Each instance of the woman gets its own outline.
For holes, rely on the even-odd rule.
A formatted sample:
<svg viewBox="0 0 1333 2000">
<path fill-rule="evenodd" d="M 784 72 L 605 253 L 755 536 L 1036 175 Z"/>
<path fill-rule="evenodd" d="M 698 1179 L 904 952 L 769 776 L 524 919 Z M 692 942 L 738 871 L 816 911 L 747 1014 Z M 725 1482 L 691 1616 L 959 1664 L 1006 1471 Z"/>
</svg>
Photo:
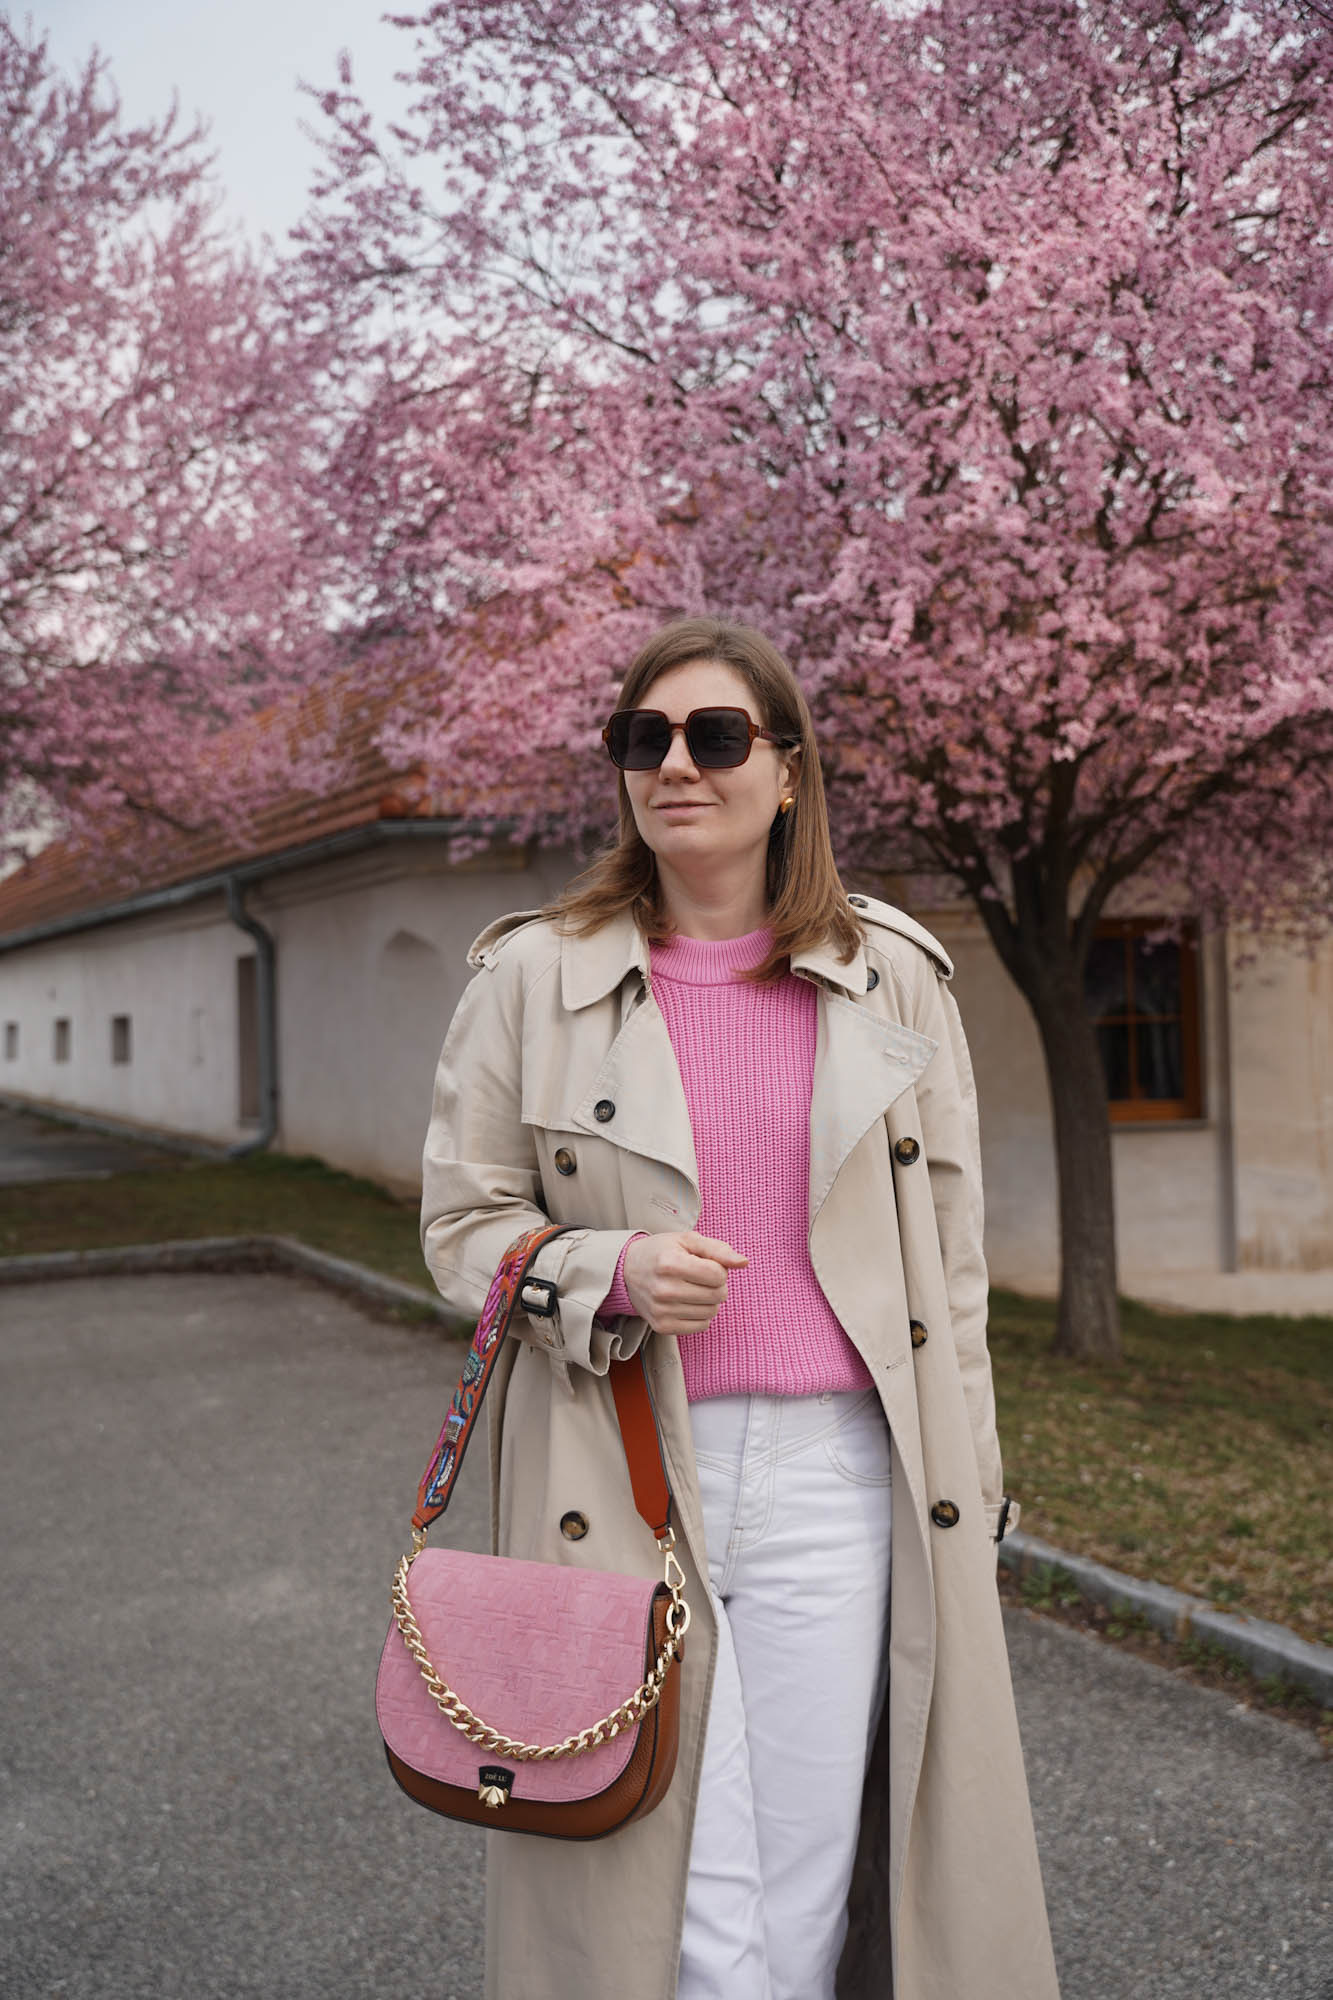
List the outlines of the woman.
<svg viewBox="0 0 1333 2000">
<path fill-rule="evenodd" d="M 1018 1516 L 1003 1498 L 987 1350 L 976 1097 L 943 947 L 888 905 L 843 892 L 833 859 L 811 719 L 793 674 L 771 644 L 750 628 L 694 618 L 660 631 L 633 662 L 604 740 L 620 771 L 620 841 L 545 911 L 503 917 L 483 932 L 441 1057 L 424 1163 L 423 1249 L 443 1296 L 475 1316 L 506 1245 L 546 1218 L 578 1227 L 545 1247 L 535 1269 L 557 1287 L 552 1316 L 523 1318 L 490 1390 L 494 1544 L 509 1555 L 653 1575 L 658 1554 L 633 1505 L 606 1369 L 642 1346 L 673 1492 L 693 1620 L 685 1652 L 677 1775 L 663 1804 L 610 1839 L 586 1844 L 489 1835 L 487 1990 L 497 2000 L 784 2000 L 896 1995 L 898 2000 L 1053 2000 L 1057 1992 L 994 1578 L 995 1540 Z"/>
</svg>

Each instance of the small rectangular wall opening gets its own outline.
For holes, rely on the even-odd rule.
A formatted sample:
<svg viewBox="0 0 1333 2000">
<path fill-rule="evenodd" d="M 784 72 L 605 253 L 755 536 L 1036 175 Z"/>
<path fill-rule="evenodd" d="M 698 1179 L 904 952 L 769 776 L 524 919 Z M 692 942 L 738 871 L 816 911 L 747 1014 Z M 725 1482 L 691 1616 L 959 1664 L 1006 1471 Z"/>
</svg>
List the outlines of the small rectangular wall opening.
<svg viewBox="0 0 1333 2000">
<path fill-rule="evenodd" d="M 4 1038 L 4 1054 L 6 1060 L 17 1060 L 19 1053 L 19 1023 L 15 1021 L 10 1021 L 5 1023 Z"/>
<path fill-rule="evenodd" d="M 258 1122 L 261 1116 L 259 1061 L 259 1037 L 257 959 L 254 953 L 237 958 L 237 1007 L 239 1098 L 238 1118 L 242 1122 Z"/>
<path fill-rule="evenodd" d="M 53 1021 L 53 1058 L 56 1063 L 65 1063 L 70 1060 L 71 1050 L 71 1020 L 67 1017 L 59 1017 Z"/>
<path fill-rule="evenodd" d="M 131 1017 L 125 1013 L 111 1016 L 111 1059 L 113 1064 L 124 1065 L 131 1063 L 132 1051 Z"/>
</svg>

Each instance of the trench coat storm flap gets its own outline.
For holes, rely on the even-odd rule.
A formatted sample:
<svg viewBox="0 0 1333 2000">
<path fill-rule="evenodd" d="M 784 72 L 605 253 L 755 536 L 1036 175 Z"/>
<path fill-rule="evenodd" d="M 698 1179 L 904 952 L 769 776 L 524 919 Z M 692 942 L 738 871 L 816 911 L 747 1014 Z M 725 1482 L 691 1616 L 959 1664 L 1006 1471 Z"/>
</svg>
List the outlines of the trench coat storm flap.
<svg viewBox="0 0 1333 2000">
<path fill-rule="evenodd" d="M 548 1219 L 578 1226 L 543 1249 L 535 1270 L 558 1288 L 554 1317 L 517 1315 L 489 1395 L 493 1545 L 502 1554 L 654 1576 L 658 1552 L 635 1510 L 606 1369 L 642 1345 L 671 1487 L 693 1621 L 682 1668 L 680 1747 L 672 1788 L 655 1812 L 604 1841 L 582 1845 L 495 1833 L 488 1835 L 487 1991 L 490 2000 L 673 2000 L 689 1850 L 716 1644 L 688 1408 L 677 1345 L 632 1316 L 603 1324 L 596 1315 L 629 1234 L 695 1227 L 701 1205 L 688 1107 L 665 1023 L 651 992 L 647 946 L 628 913 L 578 939 L 525 911 L 491 923 L 468 952 L 474 970 L 441 1051 L 423 1167 L 422 1248 L 441 1293 L 462 1314 L 478 1315 L 499 1257 L 517 1234 Z M 815 983 L 819 998 L 811 1125 L 809 1250 L 817 1280 L 873 1376 L 892 1435 L 894 1487 L 889 1693 L 866 1784 L 839 2000 L 1059 2000 L 996 1587 L 994 1538 L 1003 1492 L 988 1358 L 976 1091 L 943 948 L 908 917 L 873 898 L 856 899 L 866 942 L 846 965 L 824 946 L 795 954 L 792 972 Z M 560 1529 L 571 1512 L 588 1522 L 576 1541 Z"/>
</svg>

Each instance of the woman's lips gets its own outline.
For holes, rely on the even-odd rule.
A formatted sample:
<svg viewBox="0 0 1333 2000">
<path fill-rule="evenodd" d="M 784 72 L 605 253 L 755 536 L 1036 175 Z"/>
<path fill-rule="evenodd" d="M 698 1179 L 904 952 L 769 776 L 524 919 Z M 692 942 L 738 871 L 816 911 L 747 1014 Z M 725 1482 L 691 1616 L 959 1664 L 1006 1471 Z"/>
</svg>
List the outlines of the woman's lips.
<svg viewBox="0 0 1333 2000">
<path fill-rule="evenodd" d="M 662 812 L 687 814 L 708 809 L 709 802 L 697 801 L 667 801 L 659 804 L 656 809 Z"/>
</svg>

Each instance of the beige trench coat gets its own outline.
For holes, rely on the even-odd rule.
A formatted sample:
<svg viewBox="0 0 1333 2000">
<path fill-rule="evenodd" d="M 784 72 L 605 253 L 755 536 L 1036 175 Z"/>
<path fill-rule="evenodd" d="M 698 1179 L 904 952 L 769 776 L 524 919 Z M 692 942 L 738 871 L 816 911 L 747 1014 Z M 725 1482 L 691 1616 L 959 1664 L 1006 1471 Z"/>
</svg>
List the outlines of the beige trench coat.
<svg viewBox="0 0 1333 2000">
<path fill-rule="evenodd" d="M 667 1028 L 650 990 L 646 944 L 628 915 L 583 939 L 561 938 L 549 923 L 520 912 L 489 925 L 468 953 L 476 974 L 462 996 L 440 1058 L 424 1162 L 423 1250 L 442 1295 L 464 1314 L 478 1315 L 498 1258 L 516 1235 L 548 1218 L 580 1227 L 545 1247 L 535 1268 L 558 1286 L 554 1319 L 522 1316 L 490 1389 L 494 1545 L 502 1554 L 651 1575 L 661 1560 L 634 1506 L 606 1374 L 609 1360 L 643 1347 L 671 1484 L 693 1618 L 684 1658 L 679 1765 L 665 1802 L 610 1839 L 581 1843 L 489 1834 L 486 1993 L 497 2000 L 669 2000 L 674 1995 L 690 1840 L 716 1643 L 688 1411 L 677 1344 L 634 1319 L 595 1320 L 629 1233 L 694 1227 L 701 1205 L 689 1114 Z M 894 1441 L 889 1700 L 863 1798 L 861 1840 L 838 1993 L 866 2000 L 1059 2000 L 995 1583 L 994 1533 L 1003 1491 L 988 1357 L 976 1095 L 944 951 L 928 933 L 886 904 L 857 898 L 866 944 L 846 966 L 823 948 L 797 954 L 792 969 L 820 993 L 811 1121 L 809 1252 L 819 1284 L 874 1377 Z M 568 1541 L 558 1524 L 573 1509 L 588 1517 L 586 1537 Z M 944 1501 L 958 1509 L 951 1527 L 931 1517 Z"/>
</svg>

